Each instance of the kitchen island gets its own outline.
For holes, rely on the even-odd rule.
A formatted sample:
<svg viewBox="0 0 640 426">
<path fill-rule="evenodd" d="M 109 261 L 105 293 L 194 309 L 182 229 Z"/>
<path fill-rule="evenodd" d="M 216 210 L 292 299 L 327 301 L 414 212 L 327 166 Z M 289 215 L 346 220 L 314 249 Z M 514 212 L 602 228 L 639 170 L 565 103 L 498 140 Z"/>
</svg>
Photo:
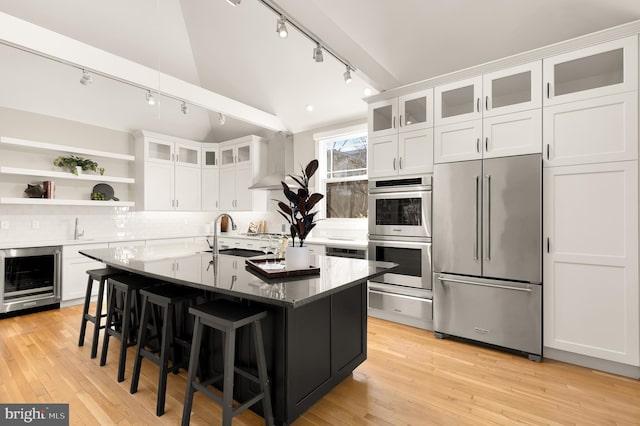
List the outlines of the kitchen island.
<svg viewBox="0 0 640 426">
<path fill-rule="evenodd" d="M 154 247 L 121 247 L 80 251 L 84 255 L 122 270 L 180 285 L 203 290 L 202 301 L 223 297 L 245 304 L 258 304 L 269 312 L 263 323 L 264 341 L 272 395 L 274 416 L 277 424 L 288 425 L 334 387 L 366 359 L 367 337 L 367 280 L 384 273 L 397 265 L 391 263 L 323 256 L 312 256 L 311 264 L 320 268 L 320 274 L 278 279 L 266 279 L 245 268 L 245 258 L 221 254 L 215 260 L 210 252 L 198 252 L 199 248 L 181 245 Z M 248 333 L 239 333 L 236 364 L 251 368 L 255 363 Z M 239 400 L 246 400 L 260 391 L 254 385 L 242 380 L 236 380 L 234 394 Z M 211 351 L 212 368 L 216 370 L 221 366 L 219 339 L 214 339 L 204 347 Z M 261 414 L 262 406 L 258 403 L 251 408 Z"/>
</svg>

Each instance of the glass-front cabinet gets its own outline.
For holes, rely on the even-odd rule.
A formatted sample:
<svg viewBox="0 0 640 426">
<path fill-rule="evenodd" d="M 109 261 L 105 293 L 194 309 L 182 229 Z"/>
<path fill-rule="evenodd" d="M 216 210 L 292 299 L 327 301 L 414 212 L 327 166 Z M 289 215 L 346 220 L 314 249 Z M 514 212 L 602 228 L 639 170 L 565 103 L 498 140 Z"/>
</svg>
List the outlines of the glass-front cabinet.
<svg viewBox="0 0 640 426">
<path fill-rule="evenodd" d="M 392 99 L 377 102 L 370 105 L 368 121 L 369 125 L 368 132 L 369 137 L 376 137 L 394 135 L 403 132 L 424 129 L 433 127 L 433 88 Z"/>
<path fill-rule="evenodd" d="M 234 165 L 251 164 L 251 145 L 250 141 L 245 143 L 241 143 L 234 145 L 225 146 L 220 148 L 220 163 L 222 167 L 226 167 Z"/>
<path fill-rule="evenodd" d="M 220 162 L 219 155 L 219 149 L 218 144 L 207 143 L 203 145 L 201 153 L 202 157 L 202 168 L 215 168 L 219 167 Z"/>
<path fill-rule="evenodd" d="M 482 89 L 482 76 L 472 78 L 441 86 L 435 87 L 435 124 L 438 126 L 476 119 L 482 118 L 482 107 L 481 103 Z"/>
<path fill-rule="evenodd" d="M 542 93 L 541 89 L 542 77 L 542 64 L 540 60 L 530 63 L 483 75 L 483 91 L 484 99 L 483 106 L 484 110 L 483 117 L 492 117 L 498 115 L 512 113 L 542 107 Z"/>
<path fill-rule="evenodd" d="M 172 162 L 174 153 L 174 143 L 169 141 L 165 141 L 158 139 L 146 138 L 146 153 L 145 160 Z"/>
<path fill-rule="evenodd" d="M 544 92 L 544 105 L 551 105 L 619 93 L 638 89 L 638 39 L 636 35 L 625 38 L 597 45 L 548 58 L 543 61 L 543 74 L 545 83 Z"/>
<path fill-rule="evenodd" d="M 196 167 L 200 168 L 200 154 L 201 148 L 197 145 L 189 145 L 176 142 L 175 147 L 176 155 L 175 159 L 176 165 L 189 166 Z"/>
</svg>

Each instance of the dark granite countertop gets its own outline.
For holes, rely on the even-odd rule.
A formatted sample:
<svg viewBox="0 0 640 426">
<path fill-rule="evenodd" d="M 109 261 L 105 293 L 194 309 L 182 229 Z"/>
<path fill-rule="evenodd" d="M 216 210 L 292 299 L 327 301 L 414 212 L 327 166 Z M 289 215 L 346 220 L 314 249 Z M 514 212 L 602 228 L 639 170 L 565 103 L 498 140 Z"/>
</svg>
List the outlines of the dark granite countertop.
<svg viewBox="0 0 640 426">
<path fill-rule="evenodd" d="M 273 305 L 295 308 L 358 284 L 363 281 L 382 274 L 398 265 L 388 262 L 380 262 L 325 256 L 311 256 L 311 264 L 320 268 L 320 274 L 278 279 L 266 279 L 245 268 L 245 258 L 220 254 L 216 265 L 211 253 L 199 252 L 201 246 L 172 245 L 141 247 L 126 246 L 103 249 L 81 250 L 82 254 L 111 266 L 165 281 L 261 302 Z"/>
</svg>

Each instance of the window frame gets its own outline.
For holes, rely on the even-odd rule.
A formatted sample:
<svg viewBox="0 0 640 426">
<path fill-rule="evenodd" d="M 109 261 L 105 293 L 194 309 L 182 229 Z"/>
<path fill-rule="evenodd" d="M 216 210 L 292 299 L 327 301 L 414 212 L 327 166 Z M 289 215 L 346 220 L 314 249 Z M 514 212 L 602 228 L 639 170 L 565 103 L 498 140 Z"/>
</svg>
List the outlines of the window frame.
<svg viewBox="0 0 640 426">
<path fill-rule="evenodd" d="M 334 182 L 343 182 L 361 180 L 368 180 L 368 163 L 366 172 L 362 175 L 337 178 L 326 178 L 327 171 L 326 148 L 326 143 L 339 140 L 343 140 L 347 138 L 367 136 L 367 157 L 368 155 L 368 134 L 367 123 L 364 124 L 347 127 L 325 132 L 312 134 L 315 142 L 315 150 L 319 163 L 318 173 L 316 174 L 314 183 L 320 193 L 326 195 L 326 184 Z M 319 216 L 326 224 L 344 224 L 353 223 L 353 221 L 366 221 L 368 218 L 327 218 L 327 213 L 326 196 L 321 202 L 319 208 Z"/>
</svg>

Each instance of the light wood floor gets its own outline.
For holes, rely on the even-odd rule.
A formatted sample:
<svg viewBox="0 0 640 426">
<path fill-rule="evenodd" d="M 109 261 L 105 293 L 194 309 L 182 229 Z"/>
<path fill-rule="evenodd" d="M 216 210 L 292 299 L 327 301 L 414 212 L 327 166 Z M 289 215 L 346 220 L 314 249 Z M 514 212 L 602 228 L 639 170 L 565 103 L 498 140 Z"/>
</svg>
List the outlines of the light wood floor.
<svg viewBox="0 0 640 426">
<path fill-rule="evenodd" d="M 455 341 L 435 339 L 430 332 L 369 318 L 368 359 L 355 372 L 296 421 L 294 425 L 346 425 L 515 424 L 640 424 L 640 381 L 612 375 L 550 360 L 534 363 L 522 357 Z M 0 320 L 0 402 L 70 403 L 71 425 L 119 424 L 176 425 L 180 422 L 186 374 L 169 375 L 166 412 L 162 417 L 155 417 L 157 367 L 144 361 L 138 394 L 129 395 L 133 348 L 129 348 L 128 365 L 125 383 L 116 383 L 117 345 L 111 345 L 107 366 L 100 368 L 97 359 L 89 359 L 89 338 L 83 348 L 77 346 L 81 307 L 76 306 Z M 220 424 L 220 408 L 215 404 L 196 392 L 191 424 Z M 233 421 L 239 425 L 260 425 L 263 419 L 250 412 L 245 412 Z"/>
</svg>

